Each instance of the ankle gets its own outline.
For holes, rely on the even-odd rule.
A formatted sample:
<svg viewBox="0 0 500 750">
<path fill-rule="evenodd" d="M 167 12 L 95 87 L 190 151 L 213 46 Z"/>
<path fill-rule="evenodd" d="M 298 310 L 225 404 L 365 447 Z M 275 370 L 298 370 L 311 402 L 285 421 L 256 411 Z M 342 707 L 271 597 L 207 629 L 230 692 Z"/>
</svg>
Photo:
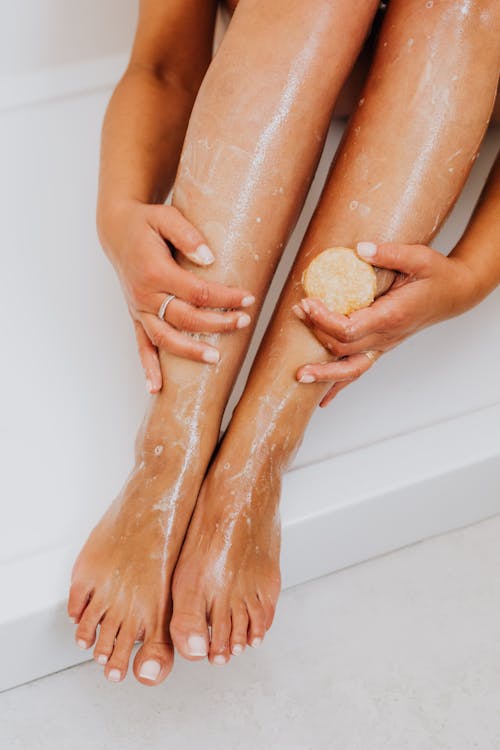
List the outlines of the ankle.
<svg viewBox="0 0 500 750">
<path fill-rule="evenodd" d="M 271 466 L 275 475 L 280 476 L 290 465 L 301 443 L 303 434 L 302 423 L 297 424 L 289 412 L 285 399 L 273 399 L 272 395 L 268 394 L 261 399 L 257 408 L 250 408 L 241 402 L 236 409 L 224 439 L 217 462 L 221 467 L 234 460 L 234 454 L 237 453 L 236 464 L 252 462 L 252 472 L 253 478 L 260 473 L 266 474 Z"/>
</svg>

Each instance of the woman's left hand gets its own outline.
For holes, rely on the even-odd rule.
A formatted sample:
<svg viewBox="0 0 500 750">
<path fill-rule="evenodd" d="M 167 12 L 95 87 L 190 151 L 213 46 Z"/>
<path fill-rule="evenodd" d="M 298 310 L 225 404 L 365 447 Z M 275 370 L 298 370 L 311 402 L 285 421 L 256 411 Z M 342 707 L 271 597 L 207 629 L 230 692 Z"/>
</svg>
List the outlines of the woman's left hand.
<svg viewBox="0 0 500 750">
<path fill-rule="evenodd" d="M 365 242 L 358 244 L 357 253 L 374 266 L 395 270 L 399 274 L 389 291 L 368 307 L 357 311 L 347 316 L 329 311 L 319 300 L 305 298 L 293 310 L 310 328 L 327 351 L 339 358 L 337 361 L 304 365 L 297 371 L 296 378 L 301 382 L 332 382 L 332 386 L 320 403 L 323 408 L 345 387 L 365 373 L 380 356 L 416 332 L 430 325 L 458 315 L 471 307 L 478 301 L 474 274 L 467 264 L 458 257 L 446 256 L 426 246 L 389 243 L 377 245 Z"/>
</svg>

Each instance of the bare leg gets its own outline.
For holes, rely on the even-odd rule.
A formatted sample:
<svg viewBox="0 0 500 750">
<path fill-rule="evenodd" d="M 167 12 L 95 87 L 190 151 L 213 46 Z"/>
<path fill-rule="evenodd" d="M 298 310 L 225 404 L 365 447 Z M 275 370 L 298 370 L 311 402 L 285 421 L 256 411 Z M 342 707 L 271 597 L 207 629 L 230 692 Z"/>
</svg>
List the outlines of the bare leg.
<svg viewBox="0 0 500 750">
<path fill-rule="evenodd" d="M 365 2 L 354 18 L 349 0 L 317 0 L 312 13 L 309 3 L 296 0 L 241 0 L 222 44 L 207 73 L 192 114 L 174 190 L 174 203 L 206 236 L 216 255 L 214 266 L 198 275 L 228 283 L 243 283 L 254 292 L 258 308 L 304 198 L 317 162 L 337 94 L 365 37 L 377 1 Z M 170 579 L 207 465 L 217 441 L 223 409 L 250 338 L 251 327 L 221 337 L 217 344 L 222 356 L 219 365 L 209 366 L 161 354 L 164 390 L 153 399 L 137 442 L 136 465 L 125 487 L 91 535 L 75 565 L 68 612 L 79 623 L 75 637 L 87 648 L 95 642 L 97 624 L 102 624 L 94 654 L 105 666 L 107 678 L 118 681 L 124 678 L 134 640 L 145 640 L 133 663 L 136 677 L 147 685 L 162 681 L 171 668 L 172 650 L 168 633 L 170 614 Z M 205 641 L 194 640 L 184 648 L 195 658 L 201 657 Z"/>
<path fill-rule="evenodd" d="M 493 103 L 498 75 L 500 10 L 493 1 L 484 3 L 413 0 L 392 0 L 372 71 L 276 312 L 253 367 L 249 381 L 216 458 L 204 483 L 173 580 L 174 609 L 171 630 L 176 647 L 184 654 L 188 637 L 195 634 L 208 641 L 206 612 L 211 613 L 211 658 L 240 652 L 246 643 L 258 644 L 272 620 L 279 589 L 279 527 L 277 513 L 282 472 L 299 444 L 311 414 L 325 391 L 325 384 L 301 385 L 294 376 L 301 364 L 328 358 L 324 349 L 290 311 L 303 294 L 300 283 L 302 271 L 314 255 L 332 244 L 353 246 L 357 240 L 427 242 L 443 221 L 463 185 L 484 133 Z"/>
</svg>

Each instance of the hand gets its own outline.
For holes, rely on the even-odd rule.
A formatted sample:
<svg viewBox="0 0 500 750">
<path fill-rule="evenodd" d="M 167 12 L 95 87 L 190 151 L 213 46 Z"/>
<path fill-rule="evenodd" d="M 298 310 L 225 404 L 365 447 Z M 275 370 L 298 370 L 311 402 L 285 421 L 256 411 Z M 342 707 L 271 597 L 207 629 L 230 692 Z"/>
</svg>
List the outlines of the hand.
<svg viewBox="0 0 500 750">
<path fill-rule="evenodd" d="M 337 361 L 304 365 L 297 372 L 296 377 L 301 382 L 333 382 L 332 386 L 320 403 L 323 408 L 345 387 L 366 372 L 381 355 L 421 329 L 459 314 L 473 305 L 476 299 L 475 278 L 470 268 L 459 258 L 452 255 L 447 257 L 426 246 L 389 243 L 376 246 L 372 243 L 358 243 L 357 253 L 374 266 L 391 269 L 399 273 L 389 291 L 369 306 L 346 316 L 329 311 L 319 300 L 303 299 L 299 305 L 294 306 L 294 311 L 314 333 L 326 350 L 337 357 Z"/>
<path fill-rule="evenodd" d="M 103 245 L 119 276 L 134 325 L 139 353 L 146 376 L 149 392 L 161 391 L 162 381 L 158 352 L 159 347 L 184 358 L 215 364 L 219 359 L 219 352 L 214 346 L 195 340 L 184 332 L 225 332 L 250 325 L 250 316 L 234 310 L 220 311 L 201 309 L 209 307 L 220 308 L 248 307 L 256 300 L 248 291 L 201 279 L 178 264 L 173 257 L 167 241 L 197 266 L 209 266 L 215 259 L 201 235 L 175 207 L 163 205 L 149 205 L 132 201 L 115 210 L 112 221 L 105 222 L 106 228 L 100 232 Z M 168 305 L 163 321 L 158 318 L 157 313 L 166 295 L 172 293 L 177 297 Z"/>
</svg>

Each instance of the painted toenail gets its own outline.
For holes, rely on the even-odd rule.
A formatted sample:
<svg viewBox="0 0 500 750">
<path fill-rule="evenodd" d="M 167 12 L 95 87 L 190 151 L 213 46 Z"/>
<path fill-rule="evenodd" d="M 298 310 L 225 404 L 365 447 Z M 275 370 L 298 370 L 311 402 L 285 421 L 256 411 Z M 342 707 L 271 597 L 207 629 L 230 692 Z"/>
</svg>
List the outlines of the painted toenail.
<svg viewBox="0 0 500 750">
<path fill-rule="evenodd" d="M 106 655 L 102 654 L 100 654 L 97 658 L 97 662 L 101 665 L 106 665 L 108 658 Z"/>
<path fill-rule="evenodd" d="M 119 682 L 121 678 L 121 674 L 120 670 L 116 669 L 111 669 L 108 675 L 108 680 L 112 682 Z"/>
<path fill-rule="evenodd" d="M 207 648 L 205 640 L 202 636 L 196 635 L 190 635 L 187 641 L 188 651 L 189 655 L 194 656 L 207 656 Z"/>
<path fill-rule="evenodd" d="M 139 675 L 140 677 L 148 680 L 155 681 L 158 677 L 161 670 L 161 665 L 157 661 L 153 660 L 146 660 L 142 665 L 140 669 Z"/>
<path fill-rule="evenodd" d="M 214 664 L 219 665 L 224 665 L 226 662 L 226 657 L 222 655 L 216 655 L 214 658 Z"/>
<path fill-rule="evenodd" d="M 257 637 L 253 639 L 250 645 L 252 646 L 250 647 L 256 648 L 260 646 L 262 642 L 262 639 L 258 637 Z"/>
<path fill-rule="evenodd" d="M 240 655 L 243 651 L 243 647 L 239 644 L 235 644 L 232 648 L 232 654 L 235 655 Z"/>
<path fill-rule="evenodd" d="M 86 641 L 82 640 L 84 639 L 78 639 L 77 642 L 78 647 L 82 649 L 87 649 L 88 647 Z"/>
<path fill-rule="evenodd" d="M 243 314 L 239 316 L 236 326 L 239 329 L 246 327 L 251 323 L 251 319 L 249 315 L 245 314 Z"/>
</svg>

